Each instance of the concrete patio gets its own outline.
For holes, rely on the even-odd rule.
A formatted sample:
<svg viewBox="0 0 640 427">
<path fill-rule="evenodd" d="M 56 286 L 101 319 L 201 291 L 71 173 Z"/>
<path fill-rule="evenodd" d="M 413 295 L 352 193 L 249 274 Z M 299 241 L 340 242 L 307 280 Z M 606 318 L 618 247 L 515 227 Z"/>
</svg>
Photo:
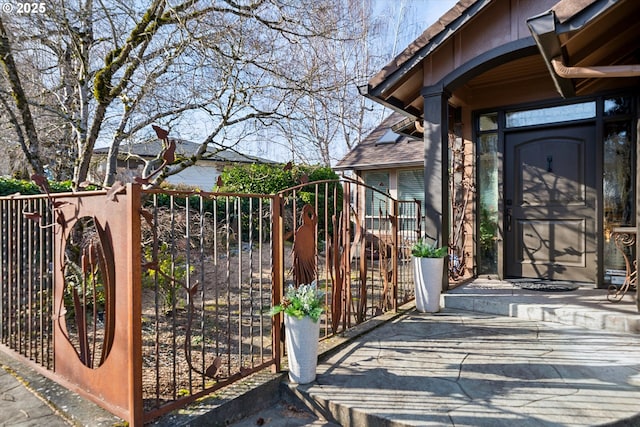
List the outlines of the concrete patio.
<svg viewBox="0 0 640 427">
<path fill-rule="evenodd" d="M 442 295 L 444 310 L 436 314 L 419 313 L 413 309 L 353 339 L 338 350 L 330 350 L 320 360 L 316 382 L 298 386 L 284 382 L 281 401 L 232 425 L 236 427 L 246 427 L 258 424 L 276 426 L 333 425 L 366 426 L 418 426 L 435 425 L 468 426 L 545 426 L 640 425 L 640 319 L 632 291 L 619 303 L 607 302 L 606 291 L 586 286 L 567 292 L 544 292 L 524 290 L 507 282 L 480 279 Z"/>
</svg>

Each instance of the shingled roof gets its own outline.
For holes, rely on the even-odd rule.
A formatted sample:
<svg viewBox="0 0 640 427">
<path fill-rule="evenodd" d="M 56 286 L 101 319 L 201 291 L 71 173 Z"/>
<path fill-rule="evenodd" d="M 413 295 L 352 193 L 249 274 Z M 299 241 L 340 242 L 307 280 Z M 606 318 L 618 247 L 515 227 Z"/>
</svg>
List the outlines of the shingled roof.
<svg viewBox="0 0 640 427">
<path fill-rule="evenodd" d="M 270 160 L 254 156 L 246 155 L 230 149 L 219 149 L 209 147 L 203 158 L 212 161 L 242 163 L 275 163 Z M 162 142 L 156 139 L 152 140 L 126 145 L 120 147 L 120 155 L 124 156 L 131 154 L 146 158 L 152 158 L 157 156 L 163 149 Z M 177 157 L 191 157 L 196 153 L 201 144 L 182 139 L 170 138 L 176 141 L 176 150 L 175 152 Z M 108 147 L 94 149 L 94 153 L 99 154 L 106 154 L 110 151 Z"/>
<path fill-rule="evenodd" d="M 422 166 L 424 162 L 424 151 L 422 138 L 413 137 L 401 134 L 392 130 L 406 121 L 405 117 L 398 113 L 392 113 L 361 142 L 342 158 L 333 169 L 340 170 L 365 170 L 404 167 Z"/>
</svg>

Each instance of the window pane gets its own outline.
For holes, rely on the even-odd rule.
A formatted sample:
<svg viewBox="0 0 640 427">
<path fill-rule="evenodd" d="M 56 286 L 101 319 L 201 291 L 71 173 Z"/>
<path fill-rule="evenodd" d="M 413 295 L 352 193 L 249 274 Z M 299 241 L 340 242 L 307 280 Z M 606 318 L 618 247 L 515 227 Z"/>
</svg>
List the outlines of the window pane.
<svg viewBox="0 0 640 427">
<path fill-rule="evenodd" d="M 633 183 L 635 179 L 633 159 L 633 152 L 635 148 L 631 141 L 631 124 L 628 122 L 606 123 L 604 138 L 603 200 L 604 210 L 604 255 L 605 283 L 619 285 L 624 278 L 625 264 L 623 256 L 617 249 L 613 240 L 609 237 L 614 227 L 633 225 L 635 196 L 633 190 Z M 633 255 L 630 251 L 627 255 Z"/>
<path fill-rule="evenodd" d="M 612 116 L 617 115 L 630 114 L 632 110 L 631 106 L 632 102 L 632 98 L 626 97 L 615 97 L 617 98 L 606 99 L 604 102 L 604 112 L 605 116 Z"/>
<path fill-rule="evenodd" d="M 512 112 L 506 113 L 506 126 L 509 128 L 513 127 L 528 126 L 542 124 L 564 122 L 590 118 L 594 118 L 596 113 L 596 106 L 594 101 L 584 103 L 522 111 Z"/>
<path fill-rule="evenodd" d="M 411 170 L 406 170 L 398 171 L 398 200 L 418 200 L 424 203 L 424 169 Z"/>
<path fill-rule="evenodd" d="M 378 192 L 370 189 L 366 189 L 365 194 L 365 198 L 366 216 L 377 216 L 381 215 L 385 216 L 389 213 L 391 208 L 388 204 L 388 199 Z M 385 194 L 389 194 L 389 172 L 375 172 L 368 172 L 364 174 L 365 185 L 366 184 Z"/>
<path fill-rule="evenodd" d="M 423 217 L 425 212 L 424 195 L 424 168 L 398 171 L 398 199 L 401 201 L 407 201 L 418 200 L 420 203 L 420 213 Z M 400 220 L 399 225 L 400 229 L 404 231 L 408 230 L 417 231 L 418 223 L 416 219 L 418 215 L 418 206 L 414 203 L 400 203 L 399 208 L 399 212 Z"/>
<path fill-rule="evenodd" d="M 382 144 L 393 143 L 397 142 L 400 137 L 401 136 L 394 132 L 390 129 L 386 129 L 388 130 L 378 139 L 377 144 Z"/>
<path fill-rule="evenodd" d="M 497 124 L 498 116 L 496 112 L 491 114 L 481 115 L 479 119 L 479 123 L 480 131 L 497 130 L 498 128 L 498 122 Z"/>
<path fill-rule="evenodd" d="M 479 139 L 478 150 L 479 158 L 478 167 L 480 223 L 480 244 L 478 270 L 480 274 L 497 274 L 497 266 L 498 252 L 497 248 L 498 228 L 498 169 L 499 165 L 498 154 L 497 134 L 482 134 Z"/>
</svg>

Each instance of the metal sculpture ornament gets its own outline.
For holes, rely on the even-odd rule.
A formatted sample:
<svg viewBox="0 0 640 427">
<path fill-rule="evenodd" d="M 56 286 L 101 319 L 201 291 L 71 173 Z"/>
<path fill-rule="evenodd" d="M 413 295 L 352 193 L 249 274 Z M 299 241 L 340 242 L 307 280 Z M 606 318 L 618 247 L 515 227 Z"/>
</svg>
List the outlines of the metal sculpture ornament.
<svg viewBox="0 0 640 427">
<path fill-rule="evenodd" d="M 304 204 L 302 212 L 302 224 L 296 230 L 294 235 L 293 252 L 293 274 L 296 287 L 302 284 L 308 284 L 313 282 L 316 278 L 317 267 L 316 262 L 316 227 L 318 220 L 317 215 L 313 207 L 309 204 Z"/>
</svg>

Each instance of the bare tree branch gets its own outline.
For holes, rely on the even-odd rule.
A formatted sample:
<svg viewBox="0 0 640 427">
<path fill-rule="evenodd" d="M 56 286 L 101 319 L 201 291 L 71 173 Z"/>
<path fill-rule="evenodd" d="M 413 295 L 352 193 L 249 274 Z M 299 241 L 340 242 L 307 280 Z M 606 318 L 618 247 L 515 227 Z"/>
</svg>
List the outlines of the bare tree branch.
<svg viewBox="0 0 640 427">
<path fill-rule="evenodd" d="M 43 174 L 44 170 L 43 166 L 38 155 L 39 145 L 38 136 L 26 95 L 23 89 L 20 77 L 18 73 L 16 64 L 13 57 L 11 44 L 0 15 L 0 61 L 8 78 L 9 83 L 16 106 L 20 114 L 24 127 L 24 134 L 26 134 L 26 142 L 24 137 L 21 138 L 21 144 L 25 155 L 32 168 L 33 172 L 37 174 Z M 17 121 L 14 116 L 13 123 L 19 135 L 24 135 Z"/>
</svg>

